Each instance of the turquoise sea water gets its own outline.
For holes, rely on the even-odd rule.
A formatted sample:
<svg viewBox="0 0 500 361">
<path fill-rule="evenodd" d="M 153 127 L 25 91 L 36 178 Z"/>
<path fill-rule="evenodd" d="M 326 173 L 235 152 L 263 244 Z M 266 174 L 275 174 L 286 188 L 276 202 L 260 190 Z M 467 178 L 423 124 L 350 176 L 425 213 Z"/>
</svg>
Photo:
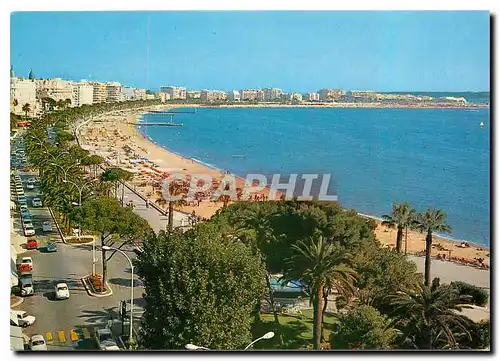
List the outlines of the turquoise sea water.
<svg viewBox="0 0 500 361">
<path fill-rule="evenodd" d="M 449 224 L 454 228 L 450 238 L 462 239 L 488 246 L 490 241 L 490 126 L 489 109 L 377 109 L 231 108 L 199 108 L 196 114 L 176 114 L 173 120 L 185 126 L 177 127 L 142 127 L 141 131 L 158 143 L 177 153 L 241 175 L 253 172 L 272 173 L 331 173 L 336 182 L 339 200 L 344 207 L 353 208 L 359 212 L 377 216 L 390 212 L 392 202 L 408 201 L 419 210 L 425 210 L 429 205 L 447 211 Z M 169 116 L 160 114 L 146 114 L 148 121 L 170 121 Z M 484 128 L 479 126 L 480 121 L 485 123 Z"/>
</svg>

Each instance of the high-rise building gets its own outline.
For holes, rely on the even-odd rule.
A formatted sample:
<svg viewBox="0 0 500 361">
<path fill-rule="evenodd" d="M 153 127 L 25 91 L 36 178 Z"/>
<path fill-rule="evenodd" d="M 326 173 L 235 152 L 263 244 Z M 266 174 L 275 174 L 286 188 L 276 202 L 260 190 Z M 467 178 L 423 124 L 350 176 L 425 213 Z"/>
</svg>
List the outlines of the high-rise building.
<svg viewBox="0 0 500 361">
<path fill-rule="evenodd" d="M 124 100 L 124 97 L 122 91 L 123 87 L 120 83 L 116 82 L 110 82 L 106 83 L 106 102 L 119 102 Z"/>
<path fill-rule="evenodd" d="M 147 94 L 145 89 L 143 89 L 135 88 L 133 91 L 134 96 L 133 94 L 135 100 L 146 100 L 147 98 Z"/>
<path fill-rule="evenodd" d="M 73 83 L 72 106 L 77 107 L 87 104 L 89 105 L 93 104 L 93 86 L 83 81 L 78 83 Z"/>
<path fill-rule="evenodd" d="M 124 86 L 122 90 L 122 92 L 124 100 L 134 100 L 135 98 L 135 90 L 133 87 L 125 86 Z"/>
<path fill-rule="evenodd" d="M 52 79 L 36 79 L 34 80 L 36 87 L 36 95 L 38 99 L 47 98 L 53 98 L 56 102 L 61 100 L 65 102 L 68 98 L 71 101 L 73 97 L 73 82 L 59 78 L 54 78 Z"/>
<path fill-rule="evenodd" d="M 281 97 L 282 92 L 283 93 L 281 89 L 277 88 L 264 88 L 263 91 L 263 101 L 279 101 Z"/>
<path fill-rule="evenodd" d="M 240 99 L 243 101 L 258 101 L 261 96 L 263 99 L 263 94 L 262 90 L 256 89 L 245 89 L 240 91 Z"/>
<path fill-rule="evenodd" d="M 345 95 L 345 91 L 340 89 L 334 89 L 326 88 L 324 89 L 320 89 L 318 92 L 320 96 L 320 100 L 322 101 L 331 102 L 338 100 L 340 98 Z"/>
<path fill-rule="evenodd" d="M 101 82 L 93 81 L 88 83 L 93 86 L 93 102 L 94 104 L 106 102 L 106 84 Z"/>
<path fill-rule="evenodd" d="M 228 99 L 231 101 L 240 101 L 241 99 L 240 92 L 236 90 L 233 90 L 228 93 Z"/>
<path fill-rule="evenodd" d="M 34 116 L 38 113 L 39 109 L 39 105 L 36 98 L 36 83 L 32 80 L 13 77 L 10 80 L 10 97 L 11 111 L 18 115 L 24 115 L 27 113 L 22 109 L 27 103 L 29 106 L 29 110 L 27 114 L 29 116 Z"/>
<path fill-rule="evenodd" d="M 184 87 L 166 86 L 162 86 L 160 89 L 161 92 L 164 92 L 170 95 L 170 99 L 175 100 L 182 100 L 186 99 L 186 88 Z"/>
<path fill-rule="evenodd" d="M 203 101 L 208 102 L 221 101 L 225 101 L 229 98 L 227 93 L 223 91 L 213 90 L 201 90 L 200 95 L 200 100 Z"/>
</svg>

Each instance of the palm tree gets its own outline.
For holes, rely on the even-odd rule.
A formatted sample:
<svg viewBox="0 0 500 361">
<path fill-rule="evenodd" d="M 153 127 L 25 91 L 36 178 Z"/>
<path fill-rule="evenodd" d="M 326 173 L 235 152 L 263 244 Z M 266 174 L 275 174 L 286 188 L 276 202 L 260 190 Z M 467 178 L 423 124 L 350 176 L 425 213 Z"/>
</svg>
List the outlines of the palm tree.
<svg viewBox="0 0 500 361">
<path fill-rule="evenodd" d="M 409 203 L 403 203 L 399 204 L 392 204 L 392 213 L 389 215 L 384 215 L 381 217 L 385 220 L 381 223 L 392 228 L 397 228 L 396 247 L 397 252 L 401 252 L 402 244 L 403 230 L 405 230 L 405 254 L 407 249 L 407 238 L 408 228 L 414 220 L 415 216 L 415 211 Z"/>
<path fill-rule="evenodd" d="M 472 321 L 467 317 L 459 313 L 464 308 L 469 308 L 472 301 L 471 296 L 460 295 L 458 291 L 450 285 L 440 285 L 436 277 L 430 287 L 419 282 L 415 289 L 405 292 L 401 291 L 386 298 L 391 305 L 393 310 L 391 315 L 393 319 L 392 325 L 399 330 L 402 342 L 402 346 L 406 348 L 431 349 L 438 347 L 458 347 L 455 336 L 466 335 L 470 340 L 470 334 L 468 330 L 472 327 Z"/>
<path fill-rule="evenodd" d="M 296 244 L 292 246 L 294 253 L 288 262 L 289 268 L 285 272 L 284 279 L 288 281 L 294 280 L 298 280 L 308 285 L 310 289 L 310 294 L 313 305 L 313 317 L 314 319 L 313 336 L 314 349 L 320 349 L 322 329 L 323 313 L 323 295 L 325 287 L 329 285 L 338 285 L 339 288 L 348 288 L 354 279 L 355 271 L 345 264 L 350 261 L 352 256 L 341 248 L 332 243 L 326 242 L 322 235 L 316 239 L 310 237 L 306 242 L 300 241 Z"/>
<path fill-rule="evenodd" d="M 30 104 L 29 103 L 25 103 L 22 107 L 22 110 L 25 114 L 25 118 L 27 121 L 27 116 L 28 114 L 31 110 Z"/>
<path fill-rule="evenodd" d="M 426 239 L 425 262 L 425 286 L 430 284 L 431 259 L 431 255 L 432 237 L 433 232 L 451 232 L 452 228 L 447 224 L 447 217 L 445 212 L 441 210 L 436 210 L 430 206 L 424 214 L 419 212 L 416 217 L 415 224 L 418 229 L 422 232 L 427 232 Z"/>
<path fill-rule="evenodd" d="M 173 197 L 181 196 L 187 194 L 188 186 L 184 181 L 178 180 L 169 184 L 169 194 Z M 173 226 L 173 219 L 174 205 L 182 206 L 186 204 L 185 196 L 180 198 L 182 199 L 176 200 L 168 200 L 168 230 L 172 232 Z"/>
</svg>

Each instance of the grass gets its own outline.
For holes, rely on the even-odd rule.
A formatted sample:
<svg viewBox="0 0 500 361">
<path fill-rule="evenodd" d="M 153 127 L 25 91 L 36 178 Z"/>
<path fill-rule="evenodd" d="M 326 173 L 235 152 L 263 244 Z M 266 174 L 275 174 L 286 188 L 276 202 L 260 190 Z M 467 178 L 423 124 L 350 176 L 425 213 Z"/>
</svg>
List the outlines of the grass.
<svg viewBox="0 0 500 361">
<path fill-rule="evenodd" d="M 253 340 L 259 337 L 267 332 L 272 331 L 276 334 L 273 339 L 260 341 L 253 347 L 256 349 L 301 349 L 312 348 L 313 328 L 313 323 L 312 310 L 302 310 L 303 316 L 287 315 L 282 314 L 278 316 L 280 323 L 280 328 L 277 330 L 274 320 L 273 314 L 262 314 L 261 317 L 262 322 L 258 324 L 254 324 L 252 328 Z M 325 313 L 323 329 L 325 341 L 329 339 L 331 331 L 337 320 L 333 314 Z M 280 346 L 279 341 L 279 332 L 283 334 L 284 347 Z"/>
</svg>

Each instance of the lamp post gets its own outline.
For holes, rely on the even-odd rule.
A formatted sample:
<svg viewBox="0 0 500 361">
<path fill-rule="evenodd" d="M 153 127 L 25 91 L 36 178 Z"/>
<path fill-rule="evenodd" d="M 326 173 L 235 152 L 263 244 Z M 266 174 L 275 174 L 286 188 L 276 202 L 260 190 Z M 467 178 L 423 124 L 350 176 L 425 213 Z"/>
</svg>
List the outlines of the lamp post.
<svg viewBox="0 0 500 361">
<path fill-rule="evenodd" d="M 243 349 L 246 350 L 259 341 L 265 339 L 270 339 L 274 337 L 275 333 L 271 331 L 269 332 L 268 332 L 262 336 L 253 341 L 248 345 Z M 185 345 L 185 348 L 189 350 L 211 350 L 209 348 L 198 346 L 190 343 Z"/>
<path fill-rule="evenodd" d="M 97 178 L 94 178 L 80 187 L 75 183 L 66 179 L 63 180 L 63 183 L 70 183 L 76 187 L 79 191 L 79 201 L 78 206 L 81 207 L 82 205 L 82 193 L 84 188 L 93 182 L 97 180 Z M 96 274 L 95 273 L 96 254 L 95 245 L 95 238 L 93 238 L 92 247 L 92 275 Z M 80 232 L 78 232 L 78 239 L 80 239 Z"/>
<path fill-rule="evenodd" d="M 80 162 L 78 162 L 72 165 L 65 169 L 61 166 L 60 165 L 53 162 L 48 164 L 55 166 L 61 169 L 64 173 L 64 179 L 67 179 L 67 174 L 69 170 L 73 168 L 81 165 Z"/>
<path fill-rule="evenodd" d="M 133 310 L 134 290 L 133 292 L 134 286 L 134 267 L 132 261 L 126 253 L 119 249 L 114 247 L 106 246 L 102 246 L 102 250 L 108 251 L 112 250 L 117 251 L 124 255 L 130 264 L 131 270 L 131 300 L 130 321 L 130 326 L 129 343 L 129 347 L 130 347 L 133 341 Z"/>
</svg>

